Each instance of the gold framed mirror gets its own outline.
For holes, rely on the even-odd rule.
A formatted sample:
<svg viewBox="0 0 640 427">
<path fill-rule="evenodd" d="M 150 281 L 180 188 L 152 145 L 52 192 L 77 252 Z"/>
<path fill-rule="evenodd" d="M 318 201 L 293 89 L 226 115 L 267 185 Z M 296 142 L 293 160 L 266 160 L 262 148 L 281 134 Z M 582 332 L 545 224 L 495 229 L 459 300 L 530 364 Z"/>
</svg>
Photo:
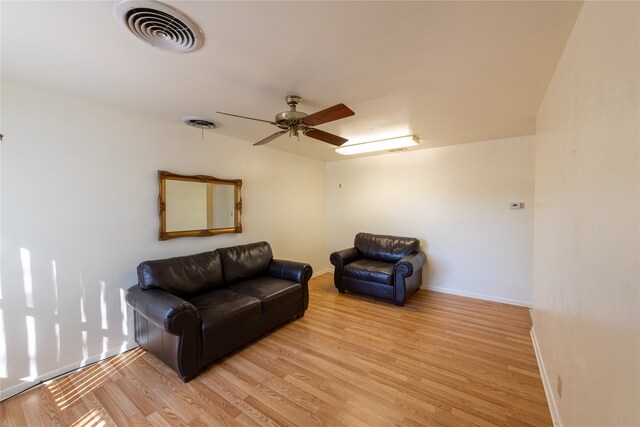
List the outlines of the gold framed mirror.
<svg viewBox="0 0 640 427">
<path fill-rule="evenodd" d="M 159 240 L 190 236 L 201 237 L 210 236 L 223 233 L 242 233 L 241 216 L 242 205 L 241 194 L 242 180 L 238 179 L 233 180 L 221 179 L 205 175 L 182 175 L 159 170 L 157 174 L 159 185 L 158 210 L 160 221 Z"/>
</svg>

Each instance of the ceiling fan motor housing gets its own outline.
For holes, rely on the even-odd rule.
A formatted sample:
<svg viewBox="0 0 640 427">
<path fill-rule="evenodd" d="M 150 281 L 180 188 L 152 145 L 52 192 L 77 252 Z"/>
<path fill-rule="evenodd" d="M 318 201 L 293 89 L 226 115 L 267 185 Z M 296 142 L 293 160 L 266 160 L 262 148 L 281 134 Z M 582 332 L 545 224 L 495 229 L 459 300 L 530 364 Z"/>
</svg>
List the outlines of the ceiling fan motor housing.
<svg viewBox="0 0 640 427">
<path fill-rule="evenodd" d="M 302 131 L 306 127 L 300 122 L 308 115 L 305 113 L 296 111 L 296 107 L 303 99 L 299 96 L 295 95 L 288 95 L 285 99 L 291 110 L 279 113 L 275 117 L 275 122 L 278 127 L 285 130 L 291 130 L 291 128 L 296 128 L 300 127 Z"/>
<path fill-rule="evenodd" d="M 307 114 L 303 112 L 293 111 L 287 111 L 279 113 L 275 116 L 275 122 L 278 127 L 282 129 L 287 129 L 291 126 L 300 126 L 303 118 L 307 116 Z"/>
</svg>

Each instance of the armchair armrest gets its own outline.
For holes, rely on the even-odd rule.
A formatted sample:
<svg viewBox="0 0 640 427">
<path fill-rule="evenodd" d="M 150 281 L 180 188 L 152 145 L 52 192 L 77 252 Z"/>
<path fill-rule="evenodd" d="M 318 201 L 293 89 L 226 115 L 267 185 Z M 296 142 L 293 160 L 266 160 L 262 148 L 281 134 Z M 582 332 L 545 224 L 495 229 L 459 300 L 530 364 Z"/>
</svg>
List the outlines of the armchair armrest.
<svg viewBox="0 0 640 427">
<path fill-rule="evenodd" d="M 334 273 L 334 284 L 340 293 L 344 293 L 345 289 L 343 283 L 343 272 L 345 265 L 355 261 L 360 257 L 360 251 L 355 247 L 349 248 L 334 252 L 330 256 L 330 262 L 335 266 Z"/>
<path fill-rule="evenodd" d="M 330 262 L 338 269 L 342 269 L 346 265 L 358 259 L 359 257 L 359 252 L 357 248 L 351 247 L 352 248 L 344 249 L 339 251 L 333 252 L 330 256 Z"/>
<path fill-rule="evenodd" d="M 308 264 L 293 261 L 272 259 L 268 267 L 267 274 L 280 279 L 294 281 L 306 285 L 312 276 L 312 267 Z"/>
<path fill-rule="evenodd" d="M 400 260 L 394 265 L 393 276 L 394 289 L 393 290 L 393 301 L 395 305 L 403 306 L 408 298 L 419 289 L 422 283 L 422 267 L 426 262 L 427 258 L 425 252 L 418 251 Z"/>
<path fill-rule="evenodd" d="M 401 275 L 405 277 L 412 275 L 414 271 L 420 269 L 425 263 L 427 259 L 425 253 L 421 251 L 418 251 L 398 261 L 394 266 L 394 272 Z"/>
<path fill-rule="evenodd" d="M 159 289 L 150 289 L 144 290 L 138 285 L 133 285 L 126 293 L 125 298 L 128 304 L 132 306 L 135 310 L 155 325 L 160 328 L 173 335 L 180 335 L 186 325 L 193 324 L 199 317 L 196 308 L 188 302 L 174 295 Z"/>
</svg>

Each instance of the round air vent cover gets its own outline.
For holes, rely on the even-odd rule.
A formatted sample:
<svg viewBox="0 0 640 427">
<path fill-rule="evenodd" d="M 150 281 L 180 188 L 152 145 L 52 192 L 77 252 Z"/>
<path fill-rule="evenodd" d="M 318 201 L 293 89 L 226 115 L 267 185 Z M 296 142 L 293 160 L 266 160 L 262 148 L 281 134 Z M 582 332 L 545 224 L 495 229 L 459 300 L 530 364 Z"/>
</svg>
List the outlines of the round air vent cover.
<svg viewBox="0 0 640 427">
<path fill-rule="evenodd" d="M 165 50 L 182 53 L 194 51 L 201 47 L 204 41 L 203 31 L 188 17 L 180 11 L 160 2 L 152 1 L 143 1 L 125 0 L 115 4 L 114 9 L 114 15 L 117 21 L 138 38 L 155 47 Z"/>
<path fill-rule="evenodd" d="M 183 122 L 189 126 L 199 128 L 204 130 L 205 129 L 209 130 L 214 129 L 218 127 L 213 121 L 205 117 L 199 116 L 186 116 L 182 118 Z"/>
</svg>

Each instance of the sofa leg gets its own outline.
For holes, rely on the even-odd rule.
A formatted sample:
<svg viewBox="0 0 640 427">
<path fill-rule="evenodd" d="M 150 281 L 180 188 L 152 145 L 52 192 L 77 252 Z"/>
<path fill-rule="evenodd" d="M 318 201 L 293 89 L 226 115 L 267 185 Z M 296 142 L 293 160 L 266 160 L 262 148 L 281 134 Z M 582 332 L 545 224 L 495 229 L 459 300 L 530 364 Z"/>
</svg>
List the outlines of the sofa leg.
<svg viewBox="0 0 640 427">
<path fill-rule="evenodd" d="M 345 290 L 343 289 L 338 288 L 339 293 L 343 294 L 344 292 L 345 294 Z"/>
</svg>

